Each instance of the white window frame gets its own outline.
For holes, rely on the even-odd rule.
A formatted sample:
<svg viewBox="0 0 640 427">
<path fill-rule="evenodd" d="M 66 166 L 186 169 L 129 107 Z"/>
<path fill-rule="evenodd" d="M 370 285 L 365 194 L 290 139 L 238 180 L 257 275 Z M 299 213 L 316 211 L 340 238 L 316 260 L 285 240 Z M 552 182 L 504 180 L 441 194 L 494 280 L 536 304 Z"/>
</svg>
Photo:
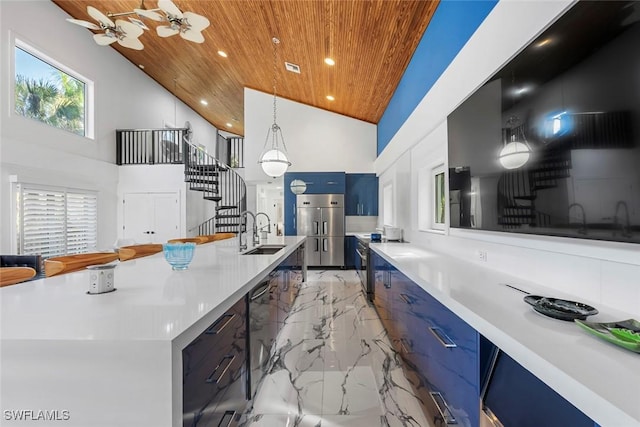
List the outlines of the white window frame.
<svg viewBox="0 0 640 427">
<path fill-rule="evenodd" d="M 448 196 L 448 181 L 447 170 L 443 161 L 441 160 L 425 166 L 418 171 L 418 226 L 420 231 L 431 232 L 441 234 L 445 233 L 449 223 Z M 436 178 L 440 173 L 444 174 L 445 205 L 444 222 L 440 223 L 436 222 L 436 211 L 437 207 L 436 200 Z"/>
<path fill-rule="evenodd" d="M 10 57 L 11 68 L 10 101 L 10 114 L 17 117 L 25 117 L 15 112 L 15 87 L 16 83 L 15 79 L 16 71 L 15 54 L 15 49 L 19 48 L 51 66 L 84 83 L 85 85 L 85 122 L 84 135 L 72 134 L 86 139 L 95 140 L 95 85 L 93 81 L 65 65 L 54 59 L 22 38 L 16 37 L 12 34 L 12 49 Z M 39 122 L 51 128 L 67 132 L 66 130 L 52 126 L 42 122 Z"/>
<path fill-rule="evenodd" d="M 17 254 L 40 254 L 44 258 L 55 256 L 96 251 L 98 243 L 98 223 L 99 196 L 98 192 L 88 190 L 46 186 L 36 184 L 16 183 L 14 196 L 15 196 L 13 217 L 15 218 L 15 246 Z M 25 233 L 27 228 L 24 224 L 25 212 L 30 209 L 34 212 L 38 210 L 33 197 L 30 207 L 25 207 L 25 193 L 48 193 L 56 196 L 59 201 L 51 203 L 49 209 L 57 208 L 63 210 L 56 217 L 57 229 L 49 238 L 50 243 L 56 241 L 61 249 L 56 251 L 43 249 L 35 250 L 26 250 Z M 84 206 L 77 210 L 77 204 L 73 206 L 79 195 L 82 200 Z M 72 227 L 75 221 L 80 221 L 80 225 L 85 225 L 85 228 L 77 228 L 78 222 L 75 222 L 76 226 L 75 231 Z M 36 233 L 33 233 L 32 239 L 37 237 Z M 78 235 L 82 236 L 84 233 L 85 237 L 78 239 Z M 48 245 L 42 245 L 44 249 Z"/>
</svg>

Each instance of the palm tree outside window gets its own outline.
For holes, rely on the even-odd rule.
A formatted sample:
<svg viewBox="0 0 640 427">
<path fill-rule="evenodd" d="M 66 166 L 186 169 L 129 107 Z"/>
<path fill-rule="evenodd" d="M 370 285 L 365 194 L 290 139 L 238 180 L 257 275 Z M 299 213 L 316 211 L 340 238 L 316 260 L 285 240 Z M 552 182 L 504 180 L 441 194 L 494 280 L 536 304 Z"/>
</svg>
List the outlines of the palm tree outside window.
<svg viewBox="0 0 640 427">
<path fill-rule="evenodd" d="M 39 121 L 54 127 L 68 131 L 81 136 L 87 136 L 87 113 L 87 83 L 69 74 L 41 59 L 33 53 L 16 45 L 15 50 L 15 105 L 14 110 L 16 114 Z"/>
</svg>

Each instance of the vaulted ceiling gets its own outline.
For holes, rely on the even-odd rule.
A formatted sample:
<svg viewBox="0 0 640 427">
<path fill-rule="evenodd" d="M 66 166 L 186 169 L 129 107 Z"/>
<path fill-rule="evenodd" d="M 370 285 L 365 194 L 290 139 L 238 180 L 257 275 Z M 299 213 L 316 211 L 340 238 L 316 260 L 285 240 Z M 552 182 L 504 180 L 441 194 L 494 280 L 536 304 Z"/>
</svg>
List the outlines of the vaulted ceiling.
<svg viewBox="0 0 640 427">
<path fill-rule="evenodd" d="M 203 31 L 205 41 L 201 45 L 175 36 L 164 38 L 158 36 L 155 29 L 161 23 L 133 14 L 118 19 L 139 18 L 150 28 L 139 37 L 145 49 L 132 50 L 115 43 L 103 49 L 114 48 L 135 65 L 143 67 L 143 71 L 219 129 L 244 135 L 243 87 L 270 93 L 274 90 L 274 51 L 272 37 L 279 38 L 276 80 L 277 96 L 373 123 L 379 121 L 435 10 L 439 1 L 399 0 L 174 0 L 175 5 L 183 12 L 193 12 L 208 18 L 211 25 Z M 156 9 L 158 0 L 65 0 L 52 0 L 74 18 L 94 22 L 87 12 L 87 6 L 92 6 L 107 15 L 132 11 L 136 8 Z M 284 61 L 300 66 L 300 75 L 285 70 Z M 334 67 L 324 63 L 326 56 L 335 59 Z M 219 55 L 218 51 L 227 52 L 226 58 Z M 328 95 L 334 96 L 335 100 L 327 100 Z"/>
</svg>

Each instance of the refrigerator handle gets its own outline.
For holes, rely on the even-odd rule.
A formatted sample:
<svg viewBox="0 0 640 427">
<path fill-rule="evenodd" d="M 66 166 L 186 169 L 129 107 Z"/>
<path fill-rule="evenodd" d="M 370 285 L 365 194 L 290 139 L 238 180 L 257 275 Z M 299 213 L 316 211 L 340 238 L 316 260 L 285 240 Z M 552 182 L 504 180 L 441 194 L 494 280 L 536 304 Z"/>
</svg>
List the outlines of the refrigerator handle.
<svg viewBox="0 0 640 427">
<path fill-rule="evenodd" d="M 321 240 L 323 240 L 323 251 L 326 252 L 328 251 L 328 239 L 325 238 Z"/>
<path fill-rule="evenodd" d="M 323 221 L 323 229 L 322 233 L 323 235 L 327 235 L 328 229 L 328 225 L 327 221 Z"/>
<path fill-rule="evenodd" d="M 315 252 L 318 252 L 319 250 L 319 239 L 315 238 L 317 239 L 314 239 L 316 244 Z"/>
<path fill-rule="evenodd" d="M 319 223 L 316 221 L 313 222 L 314 228 L 314 235 L 318 235 L 319 233 Z"/>
</svg>

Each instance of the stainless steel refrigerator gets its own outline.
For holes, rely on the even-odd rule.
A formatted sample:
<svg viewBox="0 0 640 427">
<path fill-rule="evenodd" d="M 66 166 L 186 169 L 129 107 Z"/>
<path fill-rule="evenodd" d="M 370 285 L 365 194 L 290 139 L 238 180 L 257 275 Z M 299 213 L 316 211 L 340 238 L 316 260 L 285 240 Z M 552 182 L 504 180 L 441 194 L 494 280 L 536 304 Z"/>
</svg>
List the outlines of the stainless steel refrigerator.
<svg viewBox="0 0 640 427">
<path fill-rule="evenodd" d="M 344 194 L 304 194 L 297 196 L 296 202 L 297 210 L 297 234 L 301 236 L 307 236 L 306 249 L 306 260 L 308 266 L 344 266 L 344 231 L 345 227 L 344 206 Z"/>
</svg>

